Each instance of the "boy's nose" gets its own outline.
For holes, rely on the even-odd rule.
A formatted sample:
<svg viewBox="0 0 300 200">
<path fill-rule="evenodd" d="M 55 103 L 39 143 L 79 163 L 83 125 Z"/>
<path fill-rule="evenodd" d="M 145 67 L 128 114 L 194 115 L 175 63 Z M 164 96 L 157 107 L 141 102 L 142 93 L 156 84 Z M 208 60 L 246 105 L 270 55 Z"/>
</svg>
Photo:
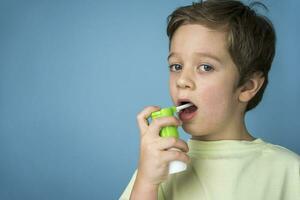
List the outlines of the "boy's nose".
<svg viewBox="0 0 300 200">
<path fill-rule="evenodd" d="M 176 82 L 177 86 L 178 87 L 183 89 L 186 88 L 194 89 L 195 87 L 195 85 L 191 77 L 192 76 L 187 73 L 182 72 L 179 78 Z"/>
</svg>

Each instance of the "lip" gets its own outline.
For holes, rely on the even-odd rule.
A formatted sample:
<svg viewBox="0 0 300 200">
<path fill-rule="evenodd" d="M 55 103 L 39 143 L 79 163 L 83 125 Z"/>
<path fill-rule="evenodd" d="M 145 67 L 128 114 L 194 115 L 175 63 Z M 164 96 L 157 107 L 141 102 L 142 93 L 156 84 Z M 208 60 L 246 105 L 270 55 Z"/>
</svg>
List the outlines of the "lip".
<svg viewBox="0 0 300 200">
<path fill-rule="evenodd" d="M 197 109 L 196 111 L 192 113 L 192 114 L 187 117 L 183 117 L 181 112 L 180 114 L 179 112 L 179 117 L 181 121 L 185 123 L 191 121 L 197 114 Z"/>
<path fill-rule="evenodd" d="M 176 106 L 180 106 L 182 102 L 189 102 L 193 104 L 197 107 L 197 105 L 191 100 L 187 98 L 179 98 L 176 102 Z"/>
</svg>

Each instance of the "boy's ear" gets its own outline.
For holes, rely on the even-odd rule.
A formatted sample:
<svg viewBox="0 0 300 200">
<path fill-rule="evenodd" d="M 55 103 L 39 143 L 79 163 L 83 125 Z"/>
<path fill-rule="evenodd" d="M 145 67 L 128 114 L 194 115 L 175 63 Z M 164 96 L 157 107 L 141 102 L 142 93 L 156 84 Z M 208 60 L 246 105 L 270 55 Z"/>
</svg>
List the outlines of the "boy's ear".
<svg viewBox="0 0 300 200">
<path fill-rule="evenodd" d="M 263 84 L 265 79 L 262 72 L 254 72 L 249 79 L 241 86 L 240 87 L 239 101 L 244 102 L 249 102 L 255 95 L 259 90 Z"/>
</svg>

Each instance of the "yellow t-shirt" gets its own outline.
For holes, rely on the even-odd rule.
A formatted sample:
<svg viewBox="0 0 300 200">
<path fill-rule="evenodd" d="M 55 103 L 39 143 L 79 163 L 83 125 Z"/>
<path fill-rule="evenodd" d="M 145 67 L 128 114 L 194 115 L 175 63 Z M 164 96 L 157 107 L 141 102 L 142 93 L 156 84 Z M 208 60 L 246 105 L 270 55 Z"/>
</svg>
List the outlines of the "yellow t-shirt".
<svg viewBox="0 0 300 200">
<path fill-rule="evenodd" d="M 170 175 L 167 180 L 161 183 L 159 187 L 158 199 L 175 200 L 300 200 L 300 157 L 296 154 L 283 147 L 264 142 L 261 138 L 253 141 L 223 140 L 221 141 L 204 141 L 188 140 L 189 150 L 188 154 L 192 160 L 188 166 L 186 171 Z M 129 199 L 136 175 L 136 170 L 130 182 L 120 198 L 120 200 L 125 200 Z"/>
</svg>

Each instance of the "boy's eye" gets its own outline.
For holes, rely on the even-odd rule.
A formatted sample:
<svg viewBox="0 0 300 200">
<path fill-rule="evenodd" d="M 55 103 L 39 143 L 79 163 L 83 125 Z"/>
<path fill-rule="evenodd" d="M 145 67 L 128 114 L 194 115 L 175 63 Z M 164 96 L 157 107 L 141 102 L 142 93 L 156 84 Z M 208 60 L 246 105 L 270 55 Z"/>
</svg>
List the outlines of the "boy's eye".
<svg viewBox="0 0 300 200">
<path fill-rule="evenodd" d="M 213 70 L 213 67 L 207 64 L 203 64 L 199 66 L 198 69 L 203 70 L 201 71 L 207 72 Z"/>
<path fill-rule="evenodd" d="M 179 64 L 173 64 L 169 66 L 170 71 L 175 72 L 176 72 L 182 69 L 182 66 Z"/>
</svg>

